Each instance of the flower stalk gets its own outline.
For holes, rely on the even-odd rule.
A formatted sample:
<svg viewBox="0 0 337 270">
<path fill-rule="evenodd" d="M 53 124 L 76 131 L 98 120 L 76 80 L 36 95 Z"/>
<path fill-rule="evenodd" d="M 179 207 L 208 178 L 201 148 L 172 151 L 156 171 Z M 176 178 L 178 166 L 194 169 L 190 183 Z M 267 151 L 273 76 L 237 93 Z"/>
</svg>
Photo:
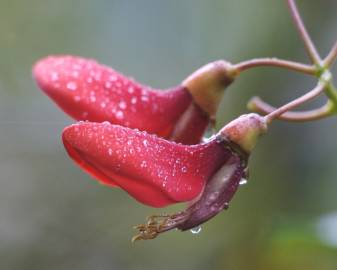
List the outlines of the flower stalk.
<svg viewBox="0 0 337 270">
<path fill-rule="evenodd" d="M 296 27 L 304 43 L 307 52 L 309 57 L 312 62 L 313 63 L 320 66 L 321 64 L 321 58 L 318 53 L 317 50 L 308 33 L 301 17 L 298 10 L 296 5 L 295 0 L 287 0 L 288 7 Z"/>
<path fill-rule="evenodd" d="M 271 58 L 258 58 L 245 61 L 243 61 L 233 66 L 240 72 L 253 68 L 263 66 L 272 66 L 277 67 L 302 73 L 309 75 L 314 75 L 316 74 L 316 70 L 315 66 L 311 65 L 304 64 L 292 61 L 275 58 Z"/>
<path fill-rule="evenodd" d="M 300 122 L 318 120 L 333 115 L 337 113 L 337 91 L 332 81 L 332 76 L 329 69 L 337 58 L 337 41 L 323 61 L 318 52 L 308 33 L 296 5 L 295 0 L 287 0 L 288 7 L 297 29 L 304 43 L 306 50 L 313 65 L 309 65 L 278 59 L 269 62 L 252 60 L 240 63 L 236 66 L 243 70 L 260 65 L 272 65 L 282 67 L 290 70 L 299 72 L 318 77 L 319 81 L 317 87 L 310 91 L 305 95 L 291 102 L 284 107 L 277 109 L 258 97 L 254 97 L 248 102 L 247 107 L 253 111 L 265 114 L 269 114 L 270 115 L 265 117 L 270 121 L 276 117 L 282 120 Z M 292 112 L 290 109 L 299 105 L 316 97 L 324 91 L 329 100 L 321 107 L 316 109 L 299 112 Z"/>
</svg>

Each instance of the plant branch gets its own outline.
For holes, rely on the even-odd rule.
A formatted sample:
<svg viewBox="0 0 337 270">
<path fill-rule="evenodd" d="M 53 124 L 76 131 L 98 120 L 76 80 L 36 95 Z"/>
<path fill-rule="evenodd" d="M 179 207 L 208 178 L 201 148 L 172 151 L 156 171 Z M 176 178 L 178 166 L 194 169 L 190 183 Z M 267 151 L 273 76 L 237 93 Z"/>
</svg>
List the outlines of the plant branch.
<svg viewBox="0 0 337 270">
<path fill-rule="evenodd" d="M 265 116 L 265 119 L 267 123 L 271 123 L 275 118 L 277 118 L 288 111 L 296 107 L 301 105 L 310 100 L 311 100 L 316 97 L 324 91 L 329 79 L 331 77 L 330 73 L 326 73 L 324 74 L 323 75 L 323 79 L 320 80 L 315 88 L 310 91 L 302 96 L 288 103 L 273 111 Z M 324 75 L 327 74 L 329 75 Z"/>
<path fill-rule="evenodd" d="M 255 58 L 257 59 L 253 59 L 240 62 L 234 65 L 234 68 L 240 72 L 253 68 L 260 66 L 273 66 L 286 69 L 291 70 L 298 72 L 303 73 L 310 75 L 315 75 L 317 69 L 313 66 L 300 63 L 292 61 L 284 60 L 276 58 Z"/>
<path fill-rule="evenodd" d="M 319 108 L 311 110 L 298 112 L 288 111 L 278 117 L 278 119 L 287 121 L 300 122 L 310 121 L 317 120 L 330 116 L 333 112 L 332 105 L 331 101 L 328 101 L 326 104 Z M 257 97 L 253 97 L 249 102 L 248 104 L 248 108 L 253 111 L 263 114 L 269 114 L 278 109 L 274 107 L 263 101 L 261 98 Z"/>
<path fill-rule="evenodd" d="M 337 40 L 334 45 L 328 54 L 323 61 L 323 66 L 326 68 L 328 68 L 333 64 L 337 57 Z"/>
<path fill-rule="evenodd" d="M 306 48 L 308 54 L 310 58 L 313 63 L 320 66 L 321 64 L 321 59 L 317 51 L 315 46 L 312 41 L 306 29 L 301 17 L 299 13 L 296 5 L 295 0 L 287 0 L 288 6 L 293 19 L 295 23 L 297 29 L 303 41 Z"/>
</svg>

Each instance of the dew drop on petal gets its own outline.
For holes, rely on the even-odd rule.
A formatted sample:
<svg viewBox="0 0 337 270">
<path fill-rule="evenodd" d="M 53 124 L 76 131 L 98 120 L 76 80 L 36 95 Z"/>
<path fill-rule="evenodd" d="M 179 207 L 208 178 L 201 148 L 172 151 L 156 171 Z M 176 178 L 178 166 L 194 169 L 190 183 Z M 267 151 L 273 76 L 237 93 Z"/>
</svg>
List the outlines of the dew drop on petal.
<svg viewBox="0 0 337 270">
<path fill-rule="evenodd" d="M 124 113 L 121 111 L 117 111 L 116 116 L 117 119 L 122 120 L 124 117 Z"/>
<path fill-rule="evenodd" d="M 90 96 L 90 101 L 94 103 L 95 101 L 96 103 L 96 97 L 94 96 Z"/>
<path fill-rule="evenodd" d="M 52 72 L 51 75 L 51 80 L 53 81 L 57 81 L 59 78 L 59 76 L 57 72 Z"/>
<path fill-rule="evenodd" d="M 191 233 L 194 234 L 199 234 L 200 233 L 202 229 L 201 226 L 196 226 L 198 227 L 195 227 L 191 229 L 190 230 Z"/>
<path fill-rule="evenodd" d="M 122 109 L 126 109 L 127 105 L 126 106 L 126 102 L 122 101 L 120 102 L 119 103 L 119 107 Z"/>
<path fill-rule="evenodd" d="M 112 74 L 109 78 L 110 81 L 116 81 L 117 79 L 117 77 L 113 75 Z"/>
<path fill-rule="evenodd" d="M 142 101 L 147 102 L 149 100 L 148 96 L 142 96 L 141 99 Z"/>
<path fill-rule="evenodd" d="M 79 102 L 81 99 L 81 97 L 79 96 L 75 96 L 74 99 L 75 102 Z"/>
<path fill-rule="evenodd" d="M 128 86 L 128 91 L 131 95 L 134 91 L 134 88 L 131 86 L 129 88 Z"/>
<path fill-rule="evenodd" d="M 106 83 L 105 81 L 105 87 L 109 89 L 109 87 L 110 89 L 112 85 L 111 82 L 107 81 Z"/>
<path fill-rule="evenodd" d="M 78 78 L 79 76 L 79 72 L 76 70 L 72 72 L 72 76 L 75 78 Z"/>
<path fill-rule="evenodd" d="M 66 88 L 72 91 L 76 90 L 77 88 L 77 84 L 76 83 L 71 81 L 72 82 L 68 82 L 66 87 L 68 87 Z"/>
</svg>

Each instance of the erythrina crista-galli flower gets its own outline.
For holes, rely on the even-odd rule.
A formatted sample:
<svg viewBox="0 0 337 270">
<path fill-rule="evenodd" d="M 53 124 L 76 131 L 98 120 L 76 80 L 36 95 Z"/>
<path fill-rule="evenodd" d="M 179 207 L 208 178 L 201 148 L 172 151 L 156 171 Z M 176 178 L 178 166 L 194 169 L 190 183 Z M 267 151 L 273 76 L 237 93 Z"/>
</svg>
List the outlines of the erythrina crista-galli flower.
<svg viewBox="0 0 337 270">
<path fill-rule="evenodd" d="M 204 66 L 192 74 L 178 86 L 164 91 L 158 90 L 142 85 L 110 68 L 100 64 L 93 60 L 86 59 L 73 56 L 51 56 L 37 62 L 33 69 L 33 75 L 39 87 L 57 103 L 59 107 L 76 120 L 86 120 L 94 122 L 110 121 L 110 123 L 138 129 L 165 138 L 186 144 L 194 144 L 200 142 L 202 136 L 209 123 L 215 120 L 215 115 L 225 88 L 233 81 L 236 75 L 236 71 L 230 63 L 225 61 L 217 61 Z"/>
<path fill-rule="evenodd" d="M 141 203 L 154 207 L 161 207 L 180 202 L 193 202 L 187 209 L 180 213 L 169 216 L 159 222 L 152 218 L 149 224 L 139 226 L 140 234 L 134 239 L 147 239 L 156 237 L 160 233 L 175 228 L 183 230 L 192 228 L 206 221 L 227 207 L 237 189 L 241 179 L 246 178 L 248 157 L 258 138 L 266 129 L 264 118 L 254 114 L 248 114 L 238 118 L 227 125 L 207 142 L 195 145 L 185 145 L 166 140 L 144 132 L 108 123 L 79 122 L 64 129 L 62 137 L 65 147 L 71 158 L 83 169 L 102 183 L 112 186 L 120 187 Z"/>
</svg>

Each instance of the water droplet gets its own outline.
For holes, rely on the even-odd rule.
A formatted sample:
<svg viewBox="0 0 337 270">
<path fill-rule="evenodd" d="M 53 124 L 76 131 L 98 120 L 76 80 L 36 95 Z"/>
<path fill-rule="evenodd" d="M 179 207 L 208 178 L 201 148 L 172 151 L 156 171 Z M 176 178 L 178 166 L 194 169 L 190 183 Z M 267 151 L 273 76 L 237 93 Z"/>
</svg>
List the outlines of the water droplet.
<svg viewBox="0 0 337 270">
<path fill-rule="evenodd" d="M 78 78 L 79 76 L 79 72 L 76 70 L 72 72 L 72 76 L 75 78 Z"/>
<path fill-rule="evenodd" d="M 246 180 L 248 179 L 242 178 L 239 183 L 239 185 L 243 185 L 247 184 L 248 181 Z"/>
<path fill-rule="evenodd" d="M 126 102 L 122 101 L 120 102 L 119 103 L 119 107 L 122 109 L 126 109 L 127 105 L 126 106 Z"/>
<path fill-rule="evenodd" d="M 90 96 L 90 101 L 94 103 L 95 101 L 96 103 L 96 97 L 94 96 Z"/>
<path fill-rule="evenodd" d="M 57 72 L 52 72 L 51 75 L 51 80 L 53 81 L 57 81 L 59 77 Z"/>
<path fill-rule="evenodd" d="M 194 234 L 199 234 L 200 233 L 202 229 L 201 226 L 196 226 L 198 227 L 195 227 L 191 229 L 190 230 L 191 233 Z"/>
<path fill-rule="evenodd" d="M 116 81 L 117 79 L 117 77 L 113 75 L 110 75 L 109 79 L 112 81 Z"/>
<path fill-rule="evenodd" d="M 137 102 L 137 98 L 136 97 L 132 97 L 131 102 L 131 104 L 136 104 Z"/>
<path fill-rule="evenodd" d="M 81 97 L 79 96 L 75 96 L 74 99 L 75 102 L 79 102 L 81 99 Z"/>
<path fill-rule="evenodd" d="M 122 111 L 118 111 L 116 114 L 116 118 L 120 120 L 124 118 L 124 113 Z"/>
<path fill-rule="evenodd" d="M 131 85 L 128 89 L 128 91 L 131 95 L 134 91 L 134 89 Z"/>
<path fill-rule="evenodd" d="M 106 83 L 105 81 L 105 87 L 109 89 L 109 87 L 110 89 L 112 85 L 111 82 L 107 81 Z"/>
<path fill-rule="evenodd" d="M 111 148 L 108 149 L 108 154 L 111 156 L 113 152 Z"/>
<path fill-rule="evenodd" d="M 76 90 L 77 88 L 77 84 L 74 82 L 68 82 L 66 87 L 68 87 L 66 88 L 72 91 Z"/>
<path fill-rule="evenodd" d="M 147 96 L 142 96 L 141 99 L 142 101 L 147 102 L 149 99 L 149 97 Z"/>
</svg>

